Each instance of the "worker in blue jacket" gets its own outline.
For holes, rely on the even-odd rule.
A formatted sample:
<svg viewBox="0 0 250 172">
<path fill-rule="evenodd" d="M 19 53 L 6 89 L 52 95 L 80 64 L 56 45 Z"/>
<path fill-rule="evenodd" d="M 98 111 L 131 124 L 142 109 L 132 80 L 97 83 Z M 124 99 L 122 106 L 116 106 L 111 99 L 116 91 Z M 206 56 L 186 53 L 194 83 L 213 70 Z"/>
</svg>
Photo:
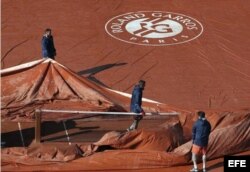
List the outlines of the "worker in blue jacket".
<svg viewBox="0 0 250 172">
<path fill-rule="evenodd" d="M 145 113 L 141 106 L 142 105 L 142 101 L 143 91 L 145 87 L 145 84 L 146 82 L 142 80 L 140 80 L 137 86 L 136 84 L 133 90 L 130 107 L 130 111 L 139 114 L 134 117 L 134 120 L 132 124 L 127 130 L 128 131 L 130 131 L 138 128 L 139 121 L 142 119 L 145 114 Z"/>
<path fill-rule="evenodd" d="M 206 172 L 206 154 L 209 137 L 211 131 L 211 127 L 210 123 L 206 120 L 205 116 L 205 112 L 201 111 L 200 111 L 197 113 L 199 117 L 198 119 L 193 126 L 192 131 L 192 138 L 193 142 L 192 151 L 192 159 L 194 166 L 195 167 L 191 170 L 189 171 L 194 172 L 198 172 L 197 163 L 197 156 L 201 154 L 202 154 L 203 168 L 203 172 Z"/>
<path fill-rule="evenodd" d="M 56 50 L 54 46 L 54 43 L 52 34 L 52 30 L 48 28 L 45 31 L 45 32 L 42 38 L 42 54 L 43 58 L 49 58 L 54 59 L 56 55 Z"/>
</svg>

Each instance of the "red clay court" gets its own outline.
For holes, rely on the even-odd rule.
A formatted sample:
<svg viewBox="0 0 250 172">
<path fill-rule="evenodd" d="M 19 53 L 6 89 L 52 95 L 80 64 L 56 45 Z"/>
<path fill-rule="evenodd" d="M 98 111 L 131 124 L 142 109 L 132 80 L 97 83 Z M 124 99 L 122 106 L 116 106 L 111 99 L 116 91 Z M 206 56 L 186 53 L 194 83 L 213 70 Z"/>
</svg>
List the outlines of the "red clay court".
<svg viewBox="0 0 250 172">
<path fill-rule="evenodd" d="M 1 165 L 2 171 L 54 171 L 58 170 L 93 171 L 188 171 L 192 168 L 191 153 L 191 128 L 196 119 L 195 111 L 200 110 L 205 111 L 212 127 L 208 148 L 208 171 L 223 171 L 223 155 L 240 154 L 249 155 L 250 145 L 250 69 L 249 10 L 250 2 L 243 0 L 208 1 L 160 0 L 45 0 L 41 1 L 25 0 L 1 0 L 1 37 L 2 41 L 1 52 Z M 112 112 L 125 112 L 129 111 L 130 95 L 135 84 L 142 79 L 146 81 L 146 87 L 143 94 L 144 100 L 142 105 L 146 112 L 153 115 L 146 116 L 142 121 L 138 130 L 130 132 L 125 131 L 132 121 L 132 116 L 112 115 L 74 115 L 70 113 L 42 113 L 41 144 L 35 144 L 35 109 L 44 109 Z M 41 52 L 41 39 L 45 28 L 51 28 L 57 53 L 55 60 L 43 60 Z M 179 114 L 174 116 L 154 115 L 163 112 Z"/>
</svg>

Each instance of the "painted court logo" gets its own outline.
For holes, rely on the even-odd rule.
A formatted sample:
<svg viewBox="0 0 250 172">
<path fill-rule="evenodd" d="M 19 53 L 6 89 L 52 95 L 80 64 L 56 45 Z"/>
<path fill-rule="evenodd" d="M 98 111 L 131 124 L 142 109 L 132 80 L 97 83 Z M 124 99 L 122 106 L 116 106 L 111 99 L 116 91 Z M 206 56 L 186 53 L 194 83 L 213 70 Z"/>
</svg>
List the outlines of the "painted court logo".
<svg viewBox="0 0 250 172">
<path fill-rule="evenodd" d="M 203 28 L 200 22 L 195 19 L 185 15 L 176 13 L 168 12 L 161 12 L 157 11 L 153 12 L 145 11 L 139 12 L 132 12 L 120 15 L 115 17 L 111 19 L 106 23 L 105 28 L 107 33 L 114 38 L 124 42 L 135 44 L 144 45 L 158 46 L 178 44 L 188 42 L 195 39 L 201 35 L 203 31 Z"/>
</svg>

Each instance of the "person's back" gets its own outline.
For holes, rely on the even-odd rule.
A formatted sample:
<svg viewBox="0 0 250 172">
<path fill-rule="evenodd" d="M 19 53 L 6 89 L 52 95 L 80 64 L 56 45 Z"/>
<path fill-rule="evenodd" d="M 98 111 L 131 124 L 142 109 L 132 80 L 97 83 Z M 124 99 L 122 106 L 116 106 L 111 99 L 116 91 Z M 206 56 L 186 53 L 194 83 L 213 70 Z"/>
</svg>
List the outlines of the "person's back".
<svg viewBox="0 0 250 172">
<path fill-rule="evenodd" d="M 56 55 L 56 50 L 54 46 L 53 36 L 51 34 L 52 30 L 51 32 L 51 29 L 47 29 L 46 28 L 45 33 L 42 38 L 41 45 L 42 43 L 42 54 L 43 58 L 49 58 L 54 59 L 54 58 Z"/>
<path fill-rule="evenodd" d="M 197 162 L 197 156 L 201 154 L 202 154 L 203 166 L 203 172 L 206 172 L 206 157 L 207 147 L 209 139 L 209 136 L 211 131 L 211 127 L 210 123 L 206 120 L 205 116 L 205 112 L 201 111 L 200 111 L 196 114 L 198 114 L 199 118 L 195 123 L 193 126 L 192 133 L 192 138 L 193 142 L 192 149 L 192 159 L 194 166 L 194 168 L 189 171 L 192 172 L 198 172 Z"/>
<path fill-rule="evenodd" d="M 141 105 L 142 103 L 142 87 L 141 89 L 139 85 L 136 85 L 133 90 L 132 95 L 130 107 L 130 111 L 132 112 L 139 113 L 142 111 Z"/>
<path fill-rule="evenodd" d="M 199 118 L 196 122 L 194 126 L 194 127 L 196 130 L 196 131 L 192 133 L 195 134 L 194 139 L 194 144 L 198 145 L 199 146 L 207 146 L 208 144 L 209 135 L 211 130 L 211 126 L 209 122 L 204 118 Z"/>
<path fill-rule="evenodd" d="M 141 113 L 141 115 L 136 115 L 133 122 L 129 128 L 126 130 L 129 131 L 134 130 L 138 128 L 139 121 L 142 119 L 145 114 L 145 113 L 141 106 L 142 104 L 142 98 L 143 92 L 145 85 L 145 81 L 141 80 L 140 80 L 138 84 L 138 85 L 135 86 L 132 93 L 130 108 L 130 111 L 136 113 Z"/>
</svg>

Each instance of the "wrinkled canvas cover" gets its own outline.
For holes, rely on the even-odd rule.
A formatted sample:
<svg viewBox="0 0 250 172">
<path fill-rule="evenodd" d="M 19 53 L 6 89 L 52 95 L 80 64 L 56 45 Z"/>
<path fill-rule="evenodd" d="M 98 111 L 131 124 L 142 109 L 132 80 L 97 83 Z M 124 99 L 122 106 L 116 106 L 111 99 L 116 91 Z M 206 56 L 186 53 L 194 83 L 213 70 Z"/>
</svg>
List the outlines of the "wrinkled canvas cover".
<svg viewBox="0 0 250 172">
<path fill-rule="evenodd" d="M 2 90 L 1 99 L 1 116 L 2 120 L 23 121 L 33 121 L 35 109 L 48 108 L 46 109 L 73 110 L 96 111 L 125 111 L 129 109 L 130 97 L 98 85 L 89 80 L 78 75 L 62 65 L 51 59 L 39 60 L 5 69 L 1 71 Z M 164 109 L 168 109 L 170 113 L 176 108 L 165 108 L 165 105 L 152 101 L 146 101 L 144 104 L 145 111 L 160 112 Z M 66 118 L 76 118 L 78 115 L 66 114 L 58 114 L 48 113 L 42 117 L 52 120 Z M 91 115 L 85 115 L 86 117 Z"/>
<path fill-rule="evenodd" d="M 168 167 L 188 164 L 191 160 L 191 152 L 192 142 L 190 141 L 184 143 L 184 138 L 181 123 L 176 120 L 164 124 L 153 129 L 142 129 L 130 132 L 119 133 L 114 131 L 107 133 L 97 142 L 90 145 L 81 145 L 81 144 L 69 146 L 51 145 L 34 145 L 27 148 L 7 148 L 2 150 L 2 159 L 3 163 L 16 163 L 30 165 L 40 165 L 61 162 L 65 162 L 81 164 L 82 168 L 76 166 L 77 169 L 86 170 L 94 170 L 141 169 L 148 169 L 158 167 Z M 235 113 L 228 113 L 222 114 L 214 113 L 208 114 L 208 120 L 210 120 L 212 125 L 212 132 L 210 136 L 207 156 L 208 160 L 214 159 L 222 156 L 250 150 L 250 115 L 241 112 Z M 67 167 L 67 163 L 61 165 Z"/>
<path fill-rule="evenodd" d="M 100 1 L 86 0 L 82 1 L 78 0 L 61 0 L 60 2 L 47 0 L 40 1 L 26 0 L 16 1 L 2 0 L 2 56 L 1 60 L 2 68 L 6 68 L 41 58 L 41 40 L 44 28 L 51 27 L 57 52 L 56 61 L 83 75 L 90 75 L 94 79 L 113 89 L 131 93 L 134 84 L 140 79 L 145 79 L 147 83 L 145 97 L 186 109 L 190 108 L 199 109 L 244 109 L 249 108 L 250 86 L 250 53 L 249 10 L 250 2 L 246 0 L 204 0 L 200 1 L 196 0 L 187 1 L 183 0 L 158 1 L 150 0 L 138 0 L 114 1 L 104 0 Z M 191 17 L 199 21 L 203 26 L 203 32 L 198 38 L 186 43 L 167 46 L 145 46 L 126 43 L 113 38 L 105 31 L 105 24 L 114 17 L 130 12 L 137 12 L 139 11 L 158 11 L 180 13 Z M 112 65 L 113 67 L 94 72 L 90 70 Z"/>
<path fill-rule="evenodd" d="M 101 88 L 93 84 L 89 81 L 76 75 L 69 70 L 59 64 L 48 59 L 49 60 L 39 60 L 36 64 L 26 68 L 21 69 L 5 70 L 2 73 L 2 90 L 1 99 L 2 101 L 1 112 L 2 119 L 8 118 L 15 119 L 16 114 L 21 117 L 25 117 L 29 118 L 36 108 L 46 107 L 46 103 L 55 109 L 72 109 L 78 107 L 80 111 L 84 107 L 85 110 L 97 110 L 107 111 L 108 109 L 117 106 L 111 101 L 105 97 L 104 93 L 101 93 Z"/>
<path fill-rule="evenodd" d="M 157 127 L 153 130 L 144 128 L 130 133 L 119 133 L 115 131 L 106 134 L 100 141 L 87 145 L 75 145 L 69 146 L 49 145 L 31 146 L 27 148 L 7 148 L 2 150 L 2 170 L 54 170 L 60 171 L 81 170 L 94 170 L 104 171 L 119 170 L 143 170 L 158 168 L 168 171 L 165 167 L 176 166 L 172 171 L 186 171 L 179 166 L 190 163 L 191 137 L 191 128 L 197 116 L 183 109 L 206 110 L 213 129 L 210 138 L 208 150 L 208 160 L 214 158 L 249 150 L 249 135 L 250 66 L 249 11 L 250 1 L 242 0 L 232 0 L 220 1 L 216 0 L 202 1 L 194 0 L 186 1 L 182 0 L 164 1 L 140 0 L 112 1 L 108 0 L 98 1 L 87 0 L 83 1 L 78 0 L 44 1 L 23 0 L 17 1 L 2 0 L 2 53 L 1 64 L 3 69 L 39 59 L 41 55 L 40 43 L 43 30 L 48 27 L 52 27 L 57 53 L 56 60 L 78 74 L 87 76 L 113 89 L 131 93 L 134 84 L 140 79 L 146 80 L 147 84 L 144 96 L 167 104 L 158 106 L 148 105 L 148 111 L 159 111 L 174 110 L 182 112 L 174 126 Z M 196 39 L 184 44 L 165 46 L 143 46 L 126 43 L 113 38 L 105 30 L 105 24 L 112 18 L 128 12 L 143 11 L 163 11 L 179 13 L 196 18 L 203 26 L 203 33 Z M 85 102 L 84 108 L 99 110 L 106 110 L 117 105 L 127 109 L 130 100 L 119 95 L 103 94 L 103 89 L 97 94 L 94 88 L 94 99 L 91 103 Z M 37 92 L 31 97 L 20 97 L 25 102 L 16 102 L 20 99 L 12 99 L 14 103 L 24 103 L 31 102 L 37 107 L 65 108 L 64 100 L 47 102 L 47 98 L 61 97 L 81 100 L 81 96 L 68 94 L 57 94 L 57 84 L 47 96 L 43 95 L 41 100 L 47 103 L 39 105 L 30 100 L 36 100 L 36 95 L 42 96 Z M 18 120 L 32 117 L 33 106 L 30 110 L 24 105 L 21 109 L 12 106 L 13 111 L 2 109 L 2 119 Z M 65 70 L 54 64 L 50 64 L 50 72 L 55 74 L 56 69 L 61 72 Z M 82 105 L 73 101 L 68 106 L 78 109 Z M 24 118 L 18 114 L 24 109 Z M 172 132 L 176 129 L 179 130 L 181 125 L 182 132 Z M 79 83 L 78 77 L 74 78 L 74 83 Z M 97 99 L 101 99 L 103 104 L 99 105 Z M 28 75 L 32 79 L 38 76 Z M 168 104 L 180 107 L 174 108 Z M 46 69 L 46 65 L 40 68 Z"/>
</svg>

